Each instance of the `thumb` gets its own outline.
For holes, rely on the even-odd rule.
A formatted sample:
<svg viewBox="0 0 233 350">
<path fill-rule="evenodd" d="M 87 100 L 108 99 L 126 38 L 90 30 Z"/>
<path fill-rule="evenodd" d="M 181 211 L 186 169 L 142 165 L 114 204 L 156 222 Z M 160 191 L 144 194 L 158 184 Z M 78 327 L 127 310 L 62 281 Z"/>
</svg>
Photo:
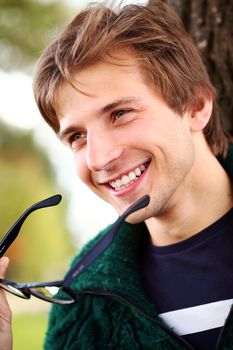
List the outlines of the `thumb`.
<svg viewBox="0 0 233 350">
<path fill-rule="evenodd" d="M 5 294 L 2 288 L 0 286 L 0 340 L 1 338 L 0 345 L 0 350 L 11 350 L 13 349 L 12 342 L 13 342 L 12 337 L 12 325 L 11 327 L 12 319 L 12 313 L 10 308 Z M 9 259 L 7 257 L 4 257 L 0 258 L 0 278 L 4 278 L 7 267 L 9 263 Z"/>
<path fill-rule="evenodd" d="M 9 262 L 9 258 L 7 257 L 3 257 L 1 258 L 0 259 L 0 278 L 4 278 Z"/>
<path fill-rule="evenodd" d="M 1 284 L 0 286 L 0 297 L 1 311 L 0 318 L 4 318 L 10 320 L 11 322 L 11 312 L 9 308 L 9 304 L 8 303 L 4 292 L 1 288 Z M 0 258 L 0 278 L 4 278 L 9 262 L 9 258 L 5 257 L 1 257 L 3 258 Z"/>
</svg>

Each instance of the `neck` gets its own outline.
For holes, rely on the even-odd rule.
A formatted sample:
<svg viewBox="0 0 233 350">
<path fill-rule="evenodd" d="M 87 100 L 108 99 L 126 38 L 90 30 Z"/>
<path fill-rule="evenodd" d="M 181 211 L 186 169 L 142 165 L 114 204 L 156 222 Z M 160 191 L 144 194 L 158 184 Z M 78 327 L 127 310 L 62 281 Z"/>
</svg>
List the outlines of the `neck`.
<svg viewBox="0 0 233 350">
<path fill-rule="evenodd" d="M 171 200 L 168 208 L 159 215 L 146 220 L 146 224 L 150 234 L 153 245 L 162 246 L 177 243 L 192 236 L 201 231 L 219 219 L 228 211 L 233 207 L 233 190 L 231 181 L 228 175 L 213 154 L 209 150 L 208 157 L 199 154 L 199 159 L 193 166 L 192 170 L 185 180 L 184 189 L 175 194 Z"/>
</svg>

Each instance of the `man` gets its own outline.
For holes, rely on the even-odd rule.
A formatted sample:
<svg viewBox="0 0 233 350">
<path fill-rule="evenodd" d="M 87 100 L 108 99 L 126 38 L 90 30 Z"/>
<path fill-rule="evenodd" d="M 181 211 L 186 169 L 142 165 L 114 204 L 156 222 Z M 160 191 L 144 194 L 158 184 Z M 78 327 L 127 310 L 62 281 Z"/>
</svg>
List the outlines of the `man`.
<svg viewBox="0 0 233 350">
<path fill-rule="evenodd" d="M 58 305 L 53 307 L 44 349 L 210 349 L 233 349 L 232 325 L 230 310 L 233 298 L 233 283 L 231 278 L 233 205 L 232 187 L 233 167 L 233 151 L 229 137 L 224 134 L 217 112 L 215 92 L 204 66 L 191 39 L 172 10 L 161 1 L 156 1 L 152 8 L 130 5 L 116 11 L 111 10 L 103 5 L 95 5 L 78 14 L 56 41 L 49 46 L 40 59 L 34 78 L 34 89 L 36 100 L 42 115 L 48 123 L 73 152 L 77 174 L 90 189 L 113 206 L 120 214 L 137 200 L 147 193 L 150 197 L 149 206 L 132 214 L 122 226 L 112 244 L 71 286 L 78 297 L 76 303 L 64 306 Z M 10 331 L 10 311 L 2 294 L 2 324 Z M 6 258 L 1 261 L 1 275 L 5 274 L 7 262 Z M 9 335 L 2 350 L 11 349 Z M 91 242 L 84 249 L 81 256 L 95 243 Z"/>
</svg>

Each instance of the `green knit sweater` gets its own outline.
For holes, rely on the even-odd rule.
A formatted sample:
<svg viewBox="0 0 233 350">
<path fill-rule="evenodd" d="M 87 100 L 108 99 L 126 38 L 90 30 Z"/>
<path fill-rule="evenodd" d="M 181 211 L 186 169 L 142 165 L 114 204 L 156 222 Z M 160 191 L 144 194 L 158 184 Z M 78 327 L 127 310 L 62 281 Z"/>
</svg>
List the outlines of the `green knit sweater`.
<svg viewBox="0 0 233 350">
<path fill-rule="evenodd" d="M 71 287 L 79 295 L 76 303 L 68 305 L 53 305 L 50 315 L 49 325 L 45 341 L 45 350 L 92 350 L 96 349 L 107 350 L 113 349 L 126 350 L 143 350 L 172 350 L 193 349 L 180 338 L 167 329 L 157 315 L 153 305 L 149 301 L 144 293 L 139 274 L 138 261 L 139 252 L 147 235 L 147 230 L 144 223 L 135 225 L 124 223 L 110 247 L 94 261 L 92 265 L 78 277 Z M 233 348 L 233 321 L 229 320 L 225 332 L 224 339 L 219 349 L 229 350 Z M 221 162 L 233 179 L 233 147 L 229 147 L 227 161 Z M 107 231 L 105 230 L 85 247 L 79 256 L 74 259 L 73 264 Z"/>
</svg>

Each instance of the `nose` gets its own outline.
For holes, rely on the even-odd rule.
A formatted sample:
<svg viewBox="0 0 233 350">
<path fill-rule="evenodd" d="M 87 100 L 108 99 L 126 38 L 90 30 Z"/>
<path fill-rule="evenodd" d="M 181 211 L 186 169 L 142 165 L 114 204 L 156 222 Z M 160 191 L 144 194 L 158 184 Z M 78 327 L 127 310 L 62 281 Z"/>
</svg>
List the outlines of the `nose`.
<svg viewBox="0 0 233 350">
<path fill-rule="evenodd" d="M 87 147 L 86 160 L 88 168 L 92 171 L 109 170 L 114 164 L 117 159 L 119 159 L 123 151 L 123 150 L 116 138 L 111 132 L 107 131 L 101 130 L 102 131 L 88 132 L 87 139 Z"/>
</svg>

